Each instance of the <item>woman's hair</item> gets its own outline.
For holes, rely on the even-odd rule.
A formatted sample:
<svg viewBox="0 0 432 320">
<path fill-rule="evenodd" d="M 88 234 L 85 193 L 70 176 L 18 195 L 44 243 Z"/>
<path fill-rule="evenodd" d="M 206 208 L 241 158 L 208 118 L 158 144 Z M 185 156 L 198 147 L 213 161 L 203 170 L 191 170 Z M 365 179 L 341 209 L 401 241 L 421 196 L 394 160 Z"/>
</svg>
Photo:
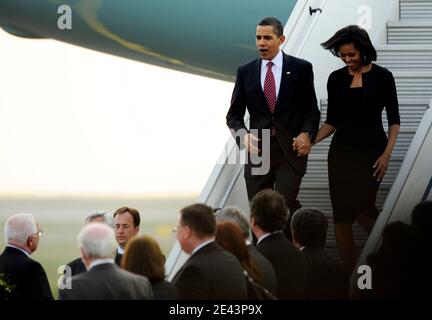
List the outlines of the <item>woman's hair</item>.
<svg viewBox="0 0 432 320">
<path fill-rule="evenodd" d="M 248 250 L 242 233 L 239 227 L 233 223 L 228 221 L 224 221 L 217 224 L 216 241 L 220 246 L 226 250 L 234 255 L 239 260 L 243 267 L 247 272 L 256 282 L 261 283 L 261 271 L 256 263 L 252 258 Z"/>
<path fill-rule="evenodd" d="M 135 237 L 129 240 L 125 248 L 125 252 L 121 260 L 121 267 L 124 269 L 136 274 L 142 275 L 153 281 L 159 281 L 165 279 L 165 269 L 164 267 L 165 259 L 157 242 L 152 238 L 148 236 L 143 236 L 141 237 Z"/>
<path fill-rule="evenodd" d="M 339 30 L 329 39 L 321 44 L 323 48 L 330 51 L 334 56 L 340 57 L 339 48 L 343 45 L 352 43 L 360 52 L 362 60 L 362 65 L 367 65 L 373 61 L 376 61 L 377 57 L 377 53 L 370 39 L 368 34 L 365 30 L 361 28 L 356 25 L 350 25 Z"/>
</svg>

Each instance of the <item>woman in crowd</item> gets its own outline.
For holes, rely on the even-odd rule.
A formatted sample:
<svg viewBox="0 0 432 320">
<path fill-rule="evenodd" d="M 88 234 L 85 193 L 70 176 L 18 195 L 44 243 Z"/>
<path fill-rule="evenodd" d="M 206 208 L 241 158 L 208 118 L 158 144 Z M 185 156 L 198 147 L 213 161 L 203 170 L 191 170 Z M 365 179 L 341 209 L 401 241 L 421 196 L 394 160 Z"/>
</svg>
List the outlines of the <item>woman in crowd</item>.
<svg viewBox="0 0 432 320">
<path fill-rule="evenodd" d="M 157 242 L 152 238 L 148 236 L 144 236 L 140 237 L 136 237 L 127 242 L 125 249 L 125 253 L 122 259 L 121 266 L 126 270 L 147 277 L 151 283 L 155 299 L 166 300 L 172 300 L 180 298 L 176 287 L 165 280 L 165 259 Z"/>
<path fill-rule="evenodd" d="M 261 278 L 262 276 L 261 271 L 256 263 L 253 259 L 248 250 L 242 233 L 239 227 L 235 224 L 231 222 L 227 221 L 218 222 L 217 227 L 216 237 L 215 241 L 223 248 L 234 255 L 240 262 L 249 277 L 251 277 L 255 283 L 262 284 Z M 254 289 L 248 281 L 248 299 L 257 299 L 256 293 Z"/>
</svg>

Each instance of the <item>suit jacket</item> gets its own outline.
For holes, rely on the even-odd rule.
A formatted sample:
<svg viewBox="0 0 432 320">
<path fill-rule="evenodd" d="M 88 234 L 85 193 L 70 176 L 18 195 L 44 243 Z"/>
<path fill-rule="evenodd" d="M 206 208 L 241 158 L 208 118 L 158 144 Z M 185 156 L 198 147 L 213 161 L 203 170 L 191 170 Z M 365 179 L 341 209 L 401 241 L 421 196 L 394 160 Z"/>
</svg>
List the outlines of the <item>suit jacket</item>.
<svg viewBox="0 0 432 320">
<path fill-rule="evenodd" d="M 67 264 L 71 269 L 71 276 L 74 276 L 86 271 L 86 269 L 84 263 L 83 263 L 81 258 L 78 258 L 72 261 Z M 122 255 L 118 253 L 116 253 L 115 261 L 116 265 L 120 266 Z"/>
<path fill-rule="evenodd" d="M 295 249 L 287 238 L 281 232 L 270 235 L 256 245 L 256 249 L 268 259 L 273 266 L 276 273 L 278 287 L 276 296 L 280 299 L 302 299 L 306 298 L 306 287 L 307 283 L 306 272 L 306 266 L 304 258 L 299 251 Z"/>
<path fill-rule="evenodd" d="M 0 256 L 0 274 L 2 274 L 9 285 L 15 286 L 10 297 L 11 300 L 40 300 L 53 299 L 46 274 L 40 263 L 32 259 L 18 249 L 10 247 L 6 247 L 4 251 Z"/>
<path fill-rule="evenodd" d="M 306 173 L 307 157 L 298 157 L 296 152 L 292 150 L 292 139 L 302 132 L 307 132 L 311 135 L 313 140 L 317 132 L 320 118 L 314 86 L 312 65 L 307 61 L 291 56 L 283 54 L 283 63 L 279 94 L 278 94 L 275 112 L 271 113 L 261 86 L 261 59 L 257 59 L 242 66 L 238 70 L 230 108 L 226 117 L 228 127 L 236 132 L 241 129 L 246 129 L 244 118 L 246 107 L 250 115 L 250 129 L 267 129 L 276 128 L 276 135 L 285 156 L 295 169 L 302 174 Z M 243 134 L 237 143 L 242 149 Z"/>
<path fill-rule="evenodd" d="M 272 265 L 269 260 L 265 257 L 252 245 L 248 245 L 247 247 L 251 255 L 255 261 L 258 265 L 262 273 L 262 285 L 272 293 L 276 296 L 277 290 L 277 280 L 275 271 Z"/>
<path fill-rule="evenodd" d="M 153 292 L 149 280 L 145 277 L 131 273 L 125 270 L 121 269 L 115 264 L 106 263 L 106 264 L 97 265 L 88 271 L 77 275 L 67 281 L 71 281 L 72 289 L 59 289 L 59 300 L 141 300 L 153 298 Z"/>
<path fill-rule="evenodd" d="M 224 250 L 215 242 L 211 242 L 198 250 L 188 259 L 173 279 L 173 283 L 177 286 L 182 299 L 188 299 L 197 300 L 201 299 L 212 300 L 247 299 L 247 291 L 246 280 L 243 273 L 243 269 L 237 258 L 230 253 Z"/>
<path fill-rule="evenodd" d="M 159 300 L 176 300 L 180 299 L 180 295 L 176 286 L 172 283 L 165 280 L 160 280 L 162 281 L 151 281 L 151 283 L 154 295 L 154 299 Z"/>
<path fill-rule="evenodd" d="M 341 264 L 327 255 L 322 248 L 305 247 L 301 252 L 306 261 L 307 269 L 307 299 L 321 300 L 332 299 L 349 299 L 349 280 Z"/>
</svg>

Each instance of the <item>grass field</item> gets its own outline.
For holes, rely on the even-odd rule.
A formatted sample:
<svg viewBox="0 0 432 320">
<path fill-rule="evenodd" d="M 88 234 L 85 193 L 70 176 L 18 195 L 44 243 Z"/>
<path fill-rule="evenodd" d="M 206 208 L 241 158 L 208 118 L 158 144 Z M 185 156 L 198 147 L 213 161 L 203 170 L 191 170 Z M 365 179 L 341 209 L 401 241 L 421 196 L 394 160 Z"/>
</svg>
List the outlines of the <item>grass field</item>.
<svg viewBox="0 0 432 320">
<path fill-rule="evenodd" d="M 30 212 L 34 213 L 42 227 L 44 233 L 41 238 L 38 250 L 31 257 L 42 264 L 47 274 L 54 297 L 57 297 L 57 281 L 61 275 L 57 272 L 59 267 L 80 256 L 77 244 L 77 236 L 83 225 L 84 217 L 91 212 L 97 211 L 101 208 L 108 208 L 108 212 L 112 213 L 117 208 L 129 202 L 129 206 L 136 208 L 140 211 L 142 220 L 140 234 L 150 235 L 157 240 L 164 254 L 168 256 L 176 236 L 171 232 L 177 221 L 179 209 L 194 201 L 190 198 L 182 199 L 149 199 L 129 201 L 122 200 L 108 201 L 100 200 L 95 206 L 92 202 L 80 206 L 80 210 L 76 209 L 76 200 L 70 204 L 67 214 L 51 214 L 57 211 L 59 206 L 63 204 L 66 209 L 69 200 L 53 202 L 47 200 L 34 202 L 35 211 L 29 209 L 32 204 L 31 200 L 16 201 L 0 199 L 0 223 L 1 229 L 0 248 L 4 247 L 3 225 L 9 214 L 20 212 Z"/>
</svg>

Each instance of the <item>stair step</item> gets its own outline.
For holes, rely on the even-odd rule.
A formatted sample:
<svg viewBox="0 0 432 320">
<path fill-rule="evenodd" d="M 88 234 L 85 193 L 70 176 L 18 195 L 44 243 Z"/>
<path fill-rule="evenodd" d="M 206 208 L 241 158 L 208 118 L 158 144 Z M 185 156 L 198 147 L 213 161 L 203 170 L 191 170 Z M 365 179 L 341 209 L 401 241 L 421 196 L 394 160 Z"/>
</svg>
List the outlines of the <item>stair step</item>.
<svg viewBox="0 0 432 320">
<path fill-rule="evenodd" d="M 400 0 L 400 20 L 421 19 L 432 19 L 432 0 Z"/>
<path fill-rule="evenodd" d="M 432 97 L 432 71 L 417 71 L 413 72 L 409 71 L 405 72 L 401 71 L 393 72 L 395 79 L 399 99 L 425 99 L 430 100 Z"/>
<path fill-rule="evenodd" d="M 428 44 L 432 44 L 432 22 L 429 18 L 429 20 L 418 20 L 396 21 L 391 21 L 387 23 L 387 34 L 388 44 L 419 44 L 423 45 Z"/>
<path fill-rule="evenodd" d="M 377 60 L 377 64 L 381 65 L 393 71 L 406 70 L 422 70 L 424 71 L 428 70 L 432 71 L 432 45 L 379 45 L 381 46 L 376 46 L 378 59 Z"/>
</svg>

